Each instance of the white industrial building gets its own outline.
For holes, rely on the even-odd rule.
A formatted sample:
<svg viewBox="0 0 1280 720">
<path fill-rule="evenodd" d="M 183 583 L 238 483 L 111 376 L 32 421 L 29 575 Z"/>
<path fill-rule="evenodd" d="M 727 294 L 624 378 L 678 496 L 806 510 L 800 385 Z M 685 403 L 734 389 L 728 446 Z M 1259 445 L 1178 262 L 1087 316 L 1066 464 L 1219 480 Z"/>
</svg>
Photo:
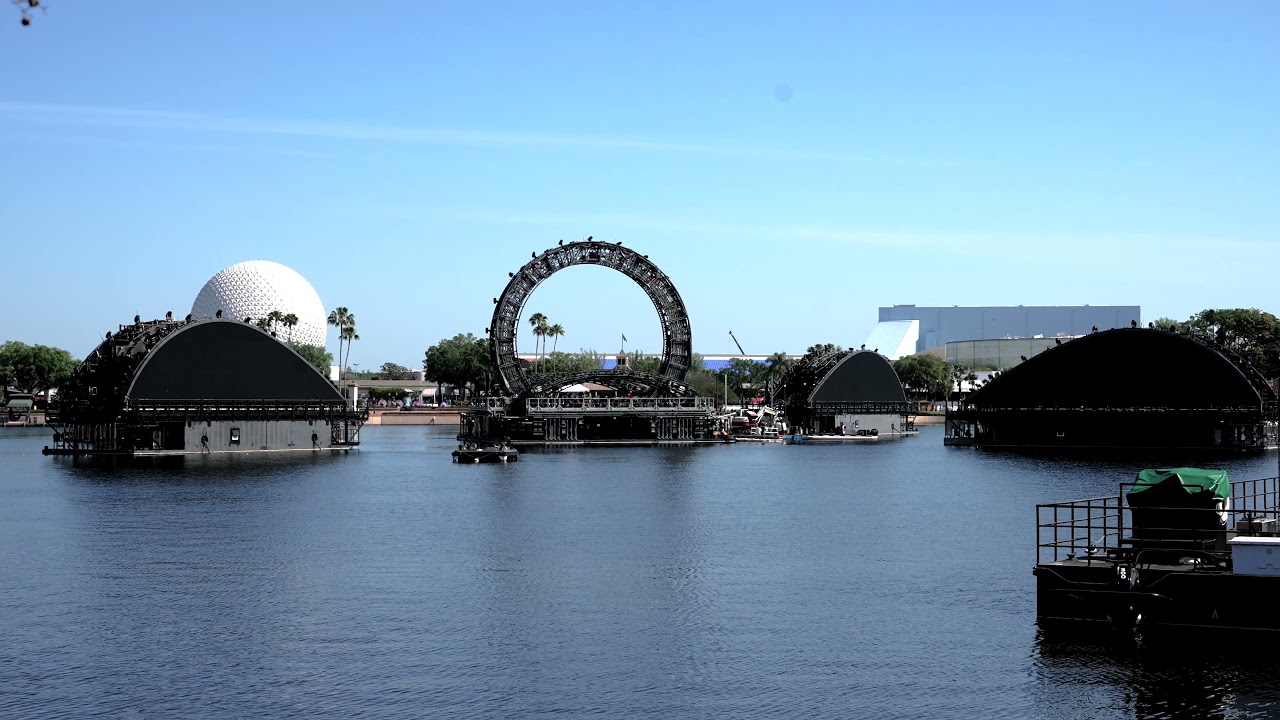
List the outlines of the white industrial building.
<svg viewBox="0 0 1280 720">
<path fill-rule="evenodd" d="M 1096 331 L 1141 325 L 1141 306 L 1056 306 L 920 307 L 913 305 L 896 305 L 879 308 L 879 321 L 871 333 L 866 344 L 868 348 L 877 348 L 892 360 L 908 355 L 946 346 L 948 342 L 1004 339 L 1009 338 L 1066 338 L 1088 334 Z"/>
</svg>

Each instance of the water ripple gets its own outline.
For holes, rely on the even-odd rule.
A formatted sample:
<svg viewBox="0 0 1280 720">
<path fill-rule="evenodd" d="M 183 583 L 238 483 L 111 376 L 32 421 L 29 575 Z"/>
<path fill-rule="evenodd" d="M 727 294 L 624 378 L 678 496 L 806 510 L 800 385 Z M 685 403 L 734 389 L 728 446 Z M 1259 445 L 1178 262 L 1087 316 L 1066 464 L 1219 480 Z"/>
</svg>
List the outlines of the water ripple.
<svg viewBox="0 0 1280 720">
<path fill-rule="evenodd" d="M 448 461 L 453 440 L 445 429 L 369 428 L 363 450 L 345 457 L 192 459 L 121 464 L 39 456 L 40 433 L 0 435 L 0 717 L 524 718 L 545 716 L 631 718 L 1250 718 L 1280 716 L 1276 661 L 1226 648 L 1215 654 L 1110 639 L 1061 641 L 1038 635 L 1034 623 L 1032 515 L 1034 503 L 1111 491 L 1133 468 L 944 449 L 937 433 L 871 447 L 592 448 L 533 453 L 511 466 L 459 466 Z M 1270 475 L 1272 458 L 1231 460 L 1233 476 Z"/>
</svg>

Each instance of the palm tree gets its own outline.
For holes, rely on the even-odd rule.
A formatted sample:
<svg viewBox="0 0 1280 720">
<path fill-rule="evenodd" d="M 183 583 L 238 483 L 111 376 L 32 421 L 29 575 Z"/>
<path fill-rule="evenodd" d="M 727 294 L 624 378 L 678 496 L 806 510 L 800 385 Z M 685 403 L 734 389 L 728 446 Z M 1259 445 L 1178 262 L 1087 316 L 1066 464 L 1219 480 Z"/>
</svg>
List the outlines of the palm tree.
<svg viewBox="0 0 1280 720">
<path fill-rule="evenodd" d="M 548 327 L 546 333 L 548 335 L 554 338 L 552 354 L 554 354 L 556 347 L 558 344 L 558 338 L 564 335 L 565 331 L 562 325 L 557 323 Z"/>
<path fill-rule="evenodd" d="M 284 314 L 279 310 L 272 310 L 267 315 L 259 324 L 264 330 L 274 333 L 275 325 L 279 323 L 283 324 Z"/>
<path fill-rule="evenodd" d="M 292 345 L 292 333 L 293 329 L 299 322 L 298 316 L 294 313 L 291 313 L 284 315 L 281 321 L 284 326 L 288 329 L 288 342 Z"/>
<path fill-rule="evenodd" d="M 543 314 L 539 312 L 531 315 L 529 319 L 529 323 L 533 328 L 533 334 L 535 338 L 535 355 L 538 355 L 538 339 L 546 334 L 542 331 L 547 325 L 547 317 Z"/>
<path fill-rule="evenodd" d="M 768 359 L 768 367 L 766 373 L 766 378 L 769 382 L 773 394 L 777 394 L 777 384 L 790 367 L 792 362 L 788 356 L 783 352 L 779 351 L 771 355 Z"/>
<path fill-rule="evenodd" d="M 345 340 L 347 344 L 347 355 L 341 366 L 345 368 L 351 349 L 351 342 L 360 340 L 356 328 L 353 314 L 350 318 L 350 324 L 340 332 L 340 341 Z"/>
<path fill-rule="evenodd" d="M 345 364 L 343 360 L 342 345 L 345 340 L 349 346 L 350 339 L 346 337 L 346 332 L 347 328 L 352 328 L 352 334 L 354 334 L 355 317 L 345 306 L 340 306 L 332 311 L 328 317 L 328 324 L 338 329 L 339 335 L 339 351 L 338 355 L 339 365 L 339 379 L 341 379 L 341 373 L 345 368 Z"/>
</svg>

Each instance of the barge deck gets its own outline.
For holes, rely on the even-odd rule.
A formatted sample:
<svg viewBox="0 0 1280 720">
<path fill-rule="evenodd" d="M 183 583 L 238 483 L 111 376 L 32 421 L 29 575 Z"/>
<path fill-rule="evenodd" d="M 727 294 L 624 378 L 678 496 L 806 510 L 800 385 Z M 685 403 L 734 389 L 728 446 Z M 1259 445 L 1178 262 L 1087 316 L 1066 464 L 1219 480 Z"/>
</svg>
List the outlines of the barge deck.
<svg viewBox="0 0 1280 720">
<path fill-rule="evenodd" d="M 1122 483 L 1118 495 L 1037 505 L 1037 561 L 1032 574 L 1036 577 L 1038 622 L 1045 631 L 1091 625 L 1148 633 L 1197 630 L 1280 631 L 1280 616 L 1272 600 L 1280 591 L 1280 516 L 1280 478 L 1228 482 L 1225 472 L 1215 471 L 1222 479 L 1211 487 L 1194 469 L 1143 471 L 1136 483 Z"/>
</svg>

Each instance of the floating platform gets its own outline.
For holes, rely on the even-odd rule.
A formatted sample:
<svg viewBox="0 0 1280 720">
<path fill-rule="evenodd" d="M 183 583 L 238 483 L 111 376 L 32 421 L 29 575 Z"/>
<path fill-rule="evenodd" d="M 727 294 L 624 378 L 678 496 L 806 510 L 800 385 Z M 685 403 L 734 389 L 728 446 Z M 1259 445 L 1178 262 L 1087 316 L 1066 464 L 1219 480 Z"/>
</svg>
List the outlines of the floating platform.
<svg viewBox="0 0 1280 720">
<path fill-rule="evenodd" d="M 879 441 L 880 434 L 850 435 L 826 434 L 813 435 L 797 434 L 786 437 L 787 444 L 808 445 L 834 445 L 853 444 Z"/>
<path fill-rule="evenodd" d="M 452 453 L 453 461 L 460 463 L 505 463 L 518 461 L 519 453 L 514 447 L 506 446 L 495 446 L 469 447 L 464 445 Z"/>
<path fill-rule="evenodd" d="M 45 446 L 41 451 L 43 455 L 50 456 L 117 457 L 158 457 L 261 454 L 282 453 L 295 453 L 344 452 L 359 448 L 359 442 L 350 444 L 319 447 L 265 448 L 238 450 L 132 450 L 86 450 Z"/>
<path fill-rule="evenodd" d="M 458 440 L 484 446 L 504 441 L 518 447 L 573 445 L 593 446 L 612 445 L 718 444 L 723 442 L 719 420 L 715 414 L 713 399 L 698 397 L 572 397 L 566 396 L 532 397 L 517 399 L 493 396 L 479 399 L 461 414 Z M 631 379 L 640 374 L 620 374 L 618 378 Z"/>
<path fill-rule="evenodd" d="M 1182 468 L 1139 473 L 1139 482 L 1122 484 L 1119 495 L 1037 506 L 1038 556 L 1033 572 L 1036 579 L 1038 624 L 1047 632 L 1073 631 L 1090 626 L 1111 631 L 1184 635 L 1192 631 L 1245 631 L 1249 633 L 1280 631 L 1280 613 L 1275 613 L 1272 600 L 1280 591 L 1280 534 L 1277 527 L 1278 478 L 1228 483 L 1225 472 Z M 1217 473 L 1222 479 L 1212 486 L 1195 478 L 1195 473 Z M 1144 474 L 1158 480 L 1143 485 Z M 1140 492 L 1151 499 L 1134 500 Z"/>
<path fill-rule="evenodd" d="M 642 438 L 636 439 L 620 438 L 616 439 L 576 440 L 512 440 L 511 444 L 518 448 L 549 447 L 576 447 L 580 446 L 599 447 L 638 447 L 661 446 L 717 445 L 732 444 L 741 440 L 740 438 L 726 437 L 718 438 L 674 440 L 662 440 Z"/>
</svg>

